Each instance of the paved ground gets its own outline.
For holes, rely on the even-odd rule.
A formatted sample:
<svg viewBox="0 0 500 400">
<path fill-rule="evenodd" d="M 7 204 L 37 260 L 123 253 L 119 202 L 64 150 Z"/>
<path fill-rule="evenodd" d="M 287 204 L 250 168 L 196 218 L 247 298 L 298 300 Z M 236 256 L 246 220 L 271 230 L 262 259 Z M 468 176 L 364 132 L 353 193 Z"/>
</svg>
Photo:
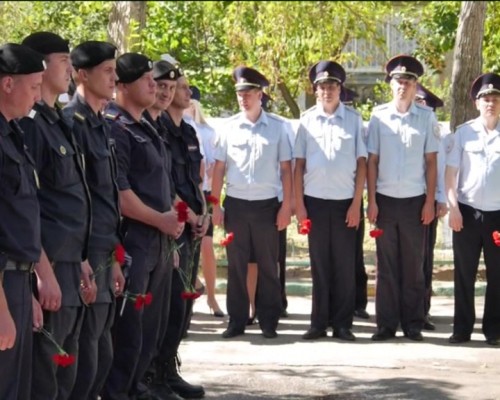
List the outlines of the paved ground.
<svg viewBox="0 0 500 400">
<path fill-rule="evenodd" d="M 500 350 L 486 345 L 478 324 L 471 343 L 460 346 L 448 344 L 447 339 L 452 331 L 453 297 L 433 297 L 432 313 L 437 326 L 437 331 L 425 333 L 425 342 L 416 343 L 402 337 L 401 331 L 396 339 L 383 343 L 372 342 L 370 338 L 375 329 L 374 318 L 367 320 L 355 320 L 354 332 L 358 339 L 353 343 L 346 343 L 330 337 L 311 342 L 303 341 L 300 336 L 308 329 L 311 302 L 308 296 L 294 296 L 289 298 L 290 318 L 282 319 L 278 329 L 279 337 L 275 339 L 263 339 L 257 325 L 250 327 L 244 336 L 226 340 L 220 337 L 227 324 L 227 318 L 216 318 L 210 315 L 203 296 L 197 301 L 189 335 L 181 346 L 180 353 L 183 361 L 182 374 L 187 380 L 205 385 L 207 399 L 233 400 L 282 399 L 318 399 L 327 400 L 394 399 L 437 400 L 460 399 L 487 400 L 500 399 Z M 477 315 L 481 316 L 483 304 L 481 297 L 476 297 Z M 371 299 L 367 310 L 373 315 L 375 306 Z M 218 295 L 219 304 L 225 305 L 225 296 Z"/>
</svg>

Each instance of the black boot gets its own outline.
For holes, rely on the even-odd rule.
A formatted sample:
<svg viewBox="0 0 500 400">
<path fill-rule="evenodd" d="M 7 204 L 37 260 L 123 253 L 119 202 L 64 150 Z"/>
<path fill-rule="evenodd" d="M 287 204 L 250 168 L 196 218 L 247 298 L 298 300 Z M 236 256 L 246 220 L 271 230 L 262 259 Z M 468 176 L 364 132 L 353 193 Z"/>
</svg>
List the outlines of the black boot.
<svg viewBox="0 0 500 400">
<path fill-rule="evenodd" d="M 167 369 L 166 365 L 159 362 L 154 362 L 153 364 L 155 367 L 154 372 L 148 385 L 150 390 L 151 400 L 183 400 L 182 397 L 178 396 L 169 386 L 166 381 L 166 373 Z"/>
<path fill-rule="evenodd" d="M 205 393 L 204 388 L 200 385 L 194 385 L 190 384 L 183 379 L 179 374 L 180 366 L 181 365 L 180 360 L 178 356 L 173 356 L 167 363 L 166 381 L 170 388 L 179 395 L 183 398 L 188 399 L 193 399 L 200 398 L 204 397 Z"/>
</svg>

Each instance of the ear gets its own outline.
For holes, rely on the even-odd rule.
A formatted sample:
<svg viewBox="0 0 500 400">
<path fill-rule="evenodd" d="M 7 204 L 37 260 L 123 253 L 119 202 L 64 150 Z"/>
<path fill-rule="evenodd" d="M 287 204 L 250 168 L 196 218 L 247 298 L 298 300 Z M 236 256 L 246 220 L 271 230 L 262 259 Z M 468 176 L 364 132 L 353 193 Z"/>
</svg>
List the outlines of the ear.
<svg viewBox="0 0 500 400">
<path fill-rule="evenodd" d="M 76 82 L 77 81 L 79 83 L 86 83 L 88 80 L 88 71 L 82 68 L 76 71 L 75 71 L 77 78 Z"/>
<path fill-rule="evenodd" d="M 1 78 L 0 85 L 1 89 L 6 93 L 12 93 L 15 84 L 13 76 L 8 75 Z"/>
<path fill-rule="evenodd" d="M 479 105 L 479 99 L 476 99 L 475 102 L 476 109 L 479 111 L 480 110 Z"/>
</svg>

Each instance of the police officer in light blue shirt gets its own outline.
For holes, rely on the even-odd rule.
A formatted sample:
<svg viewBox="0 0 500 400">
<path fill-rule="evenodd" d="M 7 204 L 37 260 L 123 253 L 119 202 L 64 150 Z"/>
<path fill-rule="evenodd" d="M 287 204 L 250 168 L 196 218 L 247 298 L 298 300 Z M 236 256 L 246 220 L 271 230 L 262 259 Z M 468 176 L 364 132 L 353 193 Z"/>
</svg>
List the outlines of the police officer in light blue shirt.
<svg viewBox="0 0 500 400">
<path fill-rule="evenodd" d="M 318 104 L 301 117 L 294 149 L 295 168 L 294 173 L 296 213 L 299 224 L 307 218 L 311 220 L 311 230 L 309 234 L 309 247 L 313 285 L 313 300 L 310 329 L 303 335 L 303 339 L 310 340 L 325 337 L 330 318 L 334 329 L 333 336 L 342 340 L 352 341 L 356 339 L 351 331 L 355 305 L 355 273 L 356 233 L 361 217 L 361 203 L 366 174 L 366 149 L 363 139 L 363 124 L 360 114 L 340 101 L 341 86 L 345 80 L 346 74 L 342 66 L 332 61 L 320 61 L 311 68 L 309 77 L 317 96 Z"/>
<path fill-rule="evenodd" d="M 401 55 L 393 58 L 387 63 L 386 68 L 394 100 L 374 109 L 367 129 L 368 167 L 367 183 L 368 191 L 368 220 L 383 230 L 383 235 L 377 238 L 377 278 L 376 301 L 377 331 L 371 338 L 376 341 L 394 338 L 399 322 L 406 337 L 417 342 L 423 340 L 421 333 L 424 321 L 423 297 L 424 293 L 423 260 L 424 256 L 423 249 L 425 228 L 435 217 L 435 196 L 437 177 L 437 159 L 439 127 L 431 108 L 414 103 L 417 80 L 423 73 L 423 67 L 420 62 L 411 56 Z"/>
<path fill-rule="evenodd" d="M 445 182 L 450 212 L 449 224 L 453 231 L 453 245 L 455 270 L 454 279 L 455 308 L 453 334 L 449 339 L 450 343 L 462 343 L 470 340 L 475 321 L 474 288 L 479 261 L 482 249 L 486 267 L 487 285 L 482 323 L 482 331 L 489 345 L 496 346 L 500 345 L 500 247 L 495 244 L 492 233 L 500 230 L 500 128 L 499 120 L 500 108 L 500 75 L 488 73 L 478 77 L 474 82 L 471 89 L 471 95 L 480 113 L 479 117 L 467 122 L 456 129 L 454 145 L 446 160 Z"/>
<path fill-rule="evenodd" d="M 223 216 L 220 206 L 213 206 L 213 223 L 221 225 L 223 218 L 226 231 L 234 233 L 234 241 L 226 247 L 229 267 L 227 294 L 227 308 L 230 318 L 228 328 L 223 334 L 224 339 L 243 334 L 248 318 L 249 301 L 246 287 L 247 265 L 250 260 L 250 254 L 254 254 L 259 270 L 258 285 L 259 289 L 256 301 L 256 309 L 264 337 L 273 338 L 277 336 L 276 330 L 282 307 L 277 263 L 278 253 L 278 231 L 286 228 L 290 222 L 292 182 L 291 171 L 291 148 L 287 135 L 287 126 L 282 119 L 265 112 L 261 109 L 262 89 L 270 84 L 264 76 L 254 69 L 246 67 L 237 67 L 232 74 L 236 83 L 235 87 L 241 112 L 228 120 L 224 130 L 219 138 L 215 153 L 216 163 L 214 167 L 212 186 L 212 194 L 220 199 L 224 175 L 226 176 L 226 197 L 224 201 L 225 214 Z M 283 190 L 283 201 L 279 206 L 278 195 L 282 184 Z"/>
</svg>

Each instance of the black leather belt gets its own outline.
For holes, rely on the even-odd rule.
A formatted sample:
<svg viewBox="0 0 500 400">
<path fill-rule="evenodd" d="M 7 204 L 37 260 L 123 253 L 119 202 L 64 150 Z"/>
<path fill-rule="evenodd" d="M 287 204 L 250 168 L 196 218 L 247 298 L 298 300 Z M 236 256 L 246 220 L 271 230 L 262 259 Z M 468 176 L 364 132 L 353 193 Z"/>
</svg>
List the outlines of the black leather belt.
<svg viewBox="0 0 500 400">
<path fill-rule="evenodd" d="M 33 272 L 34 270 L 35 263 L 33 262 L 20 262 L 9 259 L 8 259 L 5 266 L 4 271 L 14 271 Z"/>
</svg>

